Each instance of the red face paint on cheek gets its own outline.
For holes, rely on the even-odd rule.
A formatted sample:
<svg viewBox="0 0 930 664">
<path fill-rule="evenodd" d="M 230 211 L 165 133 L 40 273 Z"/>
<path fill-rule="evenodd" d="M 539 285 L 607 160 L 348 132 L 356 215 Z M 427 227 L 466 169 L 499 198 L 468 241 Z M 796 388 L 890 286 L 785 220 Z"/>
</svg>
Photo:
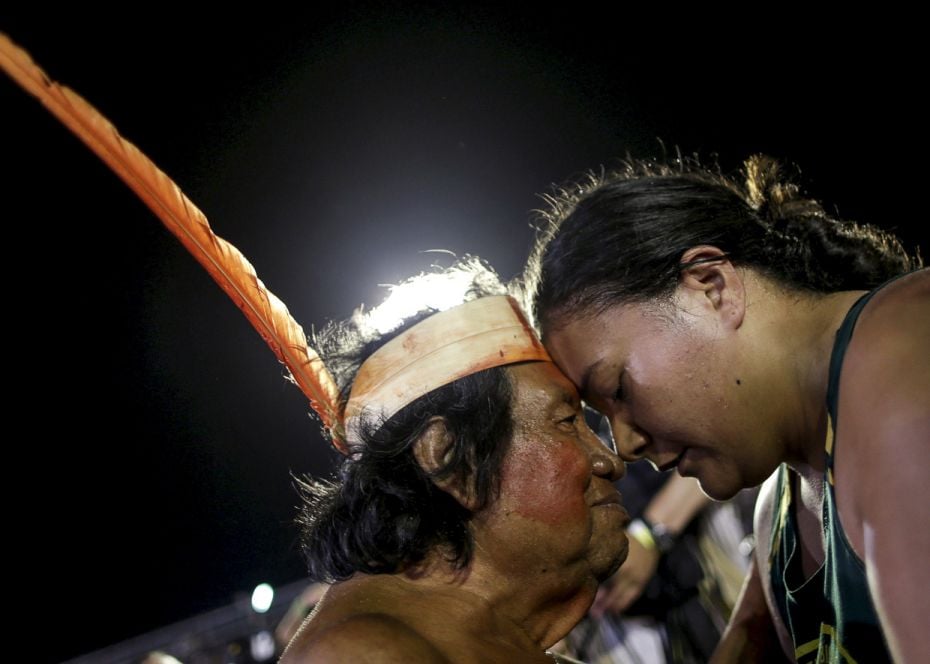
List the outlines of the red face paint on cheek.
<svg viewBox="0 0 930 664">
<path fill-rule="evenodd" d="M 514 447 L 502 466 L 501 489 L 498 505 L 527 519 L 541 522 L 551 525 L 586 522 L 588 513 L 585 497 L 585 492 L 590 480 L 589 463 L 576 443 L 566 440 L 526 440 L 514 441 Z"/>
</svg>

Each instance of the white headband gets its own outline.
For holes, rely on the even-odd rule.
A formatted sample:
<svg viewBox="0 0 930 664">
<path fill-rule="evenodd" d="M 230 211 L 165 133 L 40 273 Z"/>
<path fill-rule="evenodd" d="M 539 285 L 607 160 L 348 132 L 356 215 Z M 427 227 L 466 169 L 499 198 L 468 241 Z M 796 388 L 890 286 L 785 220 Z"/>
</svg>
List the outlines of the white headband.
<svg viewBox="0 0 930 664">
<path fill-rule="evenodd" d="M 477 299 L 431 316 L 398 335 L 376 351 L 363 363 L 354 382 L 346 408 L 344 418 L 347 441 L 352 445 L 362 442 L 359 428 L 362 417 L 385 421 L 421 396 L 461 378 L 489 368 L 526 361 L 551 361 L 516 302 L 508 296 L 492 296 Z"/>
</svg>

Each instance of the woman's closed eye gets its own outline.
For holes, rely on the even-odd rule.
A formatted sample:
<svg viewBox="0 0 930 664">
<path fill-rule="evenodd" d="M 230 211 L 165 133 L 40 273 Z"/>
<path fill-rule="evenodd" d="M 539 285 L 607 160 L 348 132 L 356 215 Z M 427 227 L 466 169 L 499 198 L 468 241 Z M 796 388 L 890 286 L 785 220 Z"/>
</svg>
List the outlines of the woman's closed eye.
<svg viewBox="0 0 930 664">
<path fill-rule="evenodd" d="M 622 401 L 624 398 L 623 379 L 626 372 L 621 372 L 618 378 L 617 385 L 616 389 L 612 397 L 614 401 Z"/>
</svg>

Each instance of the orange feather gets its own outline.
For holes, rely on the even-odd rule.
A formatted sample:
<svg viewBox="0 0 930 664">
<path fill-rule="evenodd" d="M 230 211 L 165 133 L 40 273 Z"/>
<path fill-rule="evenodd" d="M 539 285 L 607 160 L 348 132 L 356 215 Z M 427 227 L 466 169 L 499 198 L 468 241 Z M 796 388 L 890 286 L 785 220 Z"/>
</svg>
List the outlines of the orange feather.
<svg viewBox="0 0 930 664">
<path fill-rule="evenodd" d="M 181 242 L 236 304 L 289 371 L 291 378 L 302 390 L 331 433 L 337 449 L 346 454 L 342 421 L 343 407 L 336 384 L 319 355 L 308 345 L 304 331 L 289 313 L 284 303 L 268 290 L 257 276 L 253 267 L 235 247 L 213 233 L 205 216 L 183 193 L 173 181 L 132 144 L 121 137 L 115 127 L 90 104 L 73 91 L 50 80 L 25 51 L 18 47 L 5 35 L 0 32 L 0 65 L 17 83 L 34 96 L 113 170 L 139 197 Z"/>
</svg>

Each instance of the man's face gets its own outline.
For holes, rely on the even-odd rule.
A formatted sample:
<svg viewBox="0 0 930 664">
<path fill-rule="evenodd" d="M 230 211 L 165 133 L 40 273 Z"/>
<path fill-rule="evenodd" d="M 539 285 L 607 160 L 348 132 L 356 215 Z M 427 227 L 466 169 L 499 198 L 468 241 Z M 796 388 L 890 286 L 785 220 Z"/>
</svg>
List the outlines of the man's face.
<svg viewBox="0 0 930 664">
<path fill-rule="evenodd" d="M 522 572 L 533 571 L 542 577 L 563 575 L 572 579 L 571 571 L 600 580 L 607 577 L 625 560 L 628 547 L 624 529 L 630 519 L 612 482 L 624 475 L 623 463 L 586 425 L 577 391 L 554 365 L 542 361 L 512 366 L 509 370 L 514 387 L 512 410 L 514 434 L 501 470 L 499 495 L 487 509 L 476 515 L 473 522 L 477 546 L 491 550 L 501 567 L 517 566 Z"/>
</svg>

